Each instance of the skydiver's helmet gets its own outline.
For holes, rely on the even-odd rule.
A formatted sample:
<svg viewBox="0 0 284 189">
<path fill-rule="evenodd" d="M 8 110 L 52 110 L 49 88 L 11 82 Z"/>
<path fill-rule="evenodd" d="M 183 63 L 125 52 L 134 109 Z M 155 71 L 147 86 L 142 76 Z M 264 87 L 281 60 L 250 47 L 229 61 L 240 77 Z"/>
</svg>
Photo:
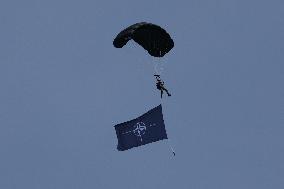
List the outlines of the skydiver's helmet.
<svg viewBox="0 0 284 189">
<path fill-rule="evenodd" d="M 160 77 L 160 75 L 156 75 L 158 74 L 154 75 L 156 78 L 157 79 L 161 78 Z"/>
</svg>

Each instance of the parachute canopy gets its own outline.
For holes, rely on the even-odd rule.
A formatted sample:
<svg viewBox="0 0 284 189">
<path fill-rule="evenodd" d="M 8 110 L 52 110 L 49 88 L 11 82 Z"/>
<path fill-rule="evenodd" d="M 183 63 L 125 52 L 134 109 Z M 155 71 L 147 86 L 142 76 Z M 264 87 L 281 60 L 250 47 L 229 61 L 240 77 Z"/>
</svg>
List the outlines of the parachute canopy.
<svg viewBox="0 0 284 189">
<path fill-rule="evenodd" d="M 156 57 L 162 57 L 171 50 L 174 46 L 174 42 L 168 33 L 164 29 L 159 26 L 150 23 L 144 22 L 140 22 L 142 23 L 137 23 L 130 26 L 120 32 L 116 37 L 113 42 L 113 45 L 117 48 L 121 48 L 125 45 L 126 45 L 128 41 L 132 39 L 140 45 L 146 50 L 147 50 L 150 55 Z"/>
</svg>

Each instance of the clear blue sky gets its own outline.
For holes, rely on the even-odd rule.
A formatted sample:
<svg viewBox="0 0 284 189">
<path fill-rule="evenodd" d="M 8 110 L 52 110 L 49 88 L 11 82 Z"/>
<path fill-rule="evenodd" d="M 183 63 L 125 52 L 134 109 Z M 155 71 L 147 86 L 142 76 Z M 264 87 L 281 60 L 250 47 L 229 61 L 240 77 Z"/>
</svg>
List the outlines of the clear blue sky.
<svg viewBox="0 0 284 189">
<path fill-rule="evenodd" d="M 109 189 L 116 188 L 155 189 L 159 188 L 168 189 L 284 189 L 284 184 L 284 52 L 284 2 L 280 0 L 211 0 L 155 1 L 151 0 L 135 1 L 47 0 L 0 0 L 0 189 Z M 168 135 L 177 155 L 173 157 L 166 140 L 122 152 L 116 150 L 117 139 L 113 125 L 134 118 L 161 103 L 158 92 L 155 88 L 152 65 L 153 61 L 144 50 L 132 42 L 122 49 L 115 49 L 112 44 L 113 39 L 120 30 L 129 25 L 141 21 L 148 21 L 166 28 L 175 41 L 175 48 L 160 61 L 164 65 L 163 77 L 173 97 L 162 99 L 163 111 Z"/>
</svg>

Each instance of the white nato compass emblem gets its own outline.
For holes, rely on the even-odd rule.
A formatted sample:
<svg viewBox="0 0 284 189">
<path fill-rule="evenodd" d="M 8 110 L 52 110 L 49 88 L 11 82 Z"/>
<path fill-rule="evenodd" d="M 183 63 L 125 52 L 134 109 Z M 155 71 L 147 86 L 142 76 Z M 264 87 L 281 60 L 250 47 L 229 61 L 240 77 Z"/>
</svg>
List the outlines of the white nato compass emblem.
<svg viewBox="0 0 284 189">
<path fill-rule="evenodd" d="M 143 141 L 143 140 L 142 136 L 146 134 L 147 127 L 155 126 L 157 124 L 153 123 L 155 124 L 151 124 L 147 126 L 144 122 L 140 121 L 141 122 L 137 122 L 133 127 L 133 130 L 128 131 L 121 134 L 125 134 L 132 133 L 139 138 L 142 143 Z"/>
<path fill-rule="evenodd" d="M 143 136 L 146 132 L 147 127 L 146 126 L 144 122 L 138 122 L 134 125 L 134 129 L 133 131 L 134 135 L 135 135 L 140 138 L 140 139 L 142 143 L 142 134 Z"/>
</svg>

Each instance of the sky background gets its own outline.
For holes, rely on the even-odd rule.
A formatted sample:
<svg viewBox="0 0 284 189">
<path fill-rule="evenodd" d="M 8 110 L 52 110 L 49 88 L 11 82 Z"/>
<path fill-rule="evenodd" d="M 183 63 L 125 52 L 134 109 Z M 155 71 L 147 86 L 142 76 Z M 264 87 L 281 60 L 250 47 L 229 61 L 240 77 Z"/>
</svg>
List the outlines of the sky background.
<svg viewBox="0 0 284 189">
<path fill-rule="evenodd" d="M 175 1 L 91 0 L 0 0 L 0 189 L 110 189 L 114 188 L 137 189 L 177 188 L 182 189 L 284 189 L 284 183 L 284 42 L 284 0 L 185 0 Z M 113 125 L 136 117 L 161 103 L 168 136 L 177 156 L 172 156 L 167 140 L 161 141 L 122 152 L 116 151 L 117 139 Z M 113 48 L 112 41 L 123 28 L 140 21 L 147 21 L 160 25 L 170 33 L 175 42 L 175 47 L 163 58 L 159 60 L 152 59 L 143 48 L 132 42 L 121 49 Z M 161 100 L 155 86 L 153 62 L 161 62 L 164 68 L 162 77 L 173 96 Z"/>
</svg>

